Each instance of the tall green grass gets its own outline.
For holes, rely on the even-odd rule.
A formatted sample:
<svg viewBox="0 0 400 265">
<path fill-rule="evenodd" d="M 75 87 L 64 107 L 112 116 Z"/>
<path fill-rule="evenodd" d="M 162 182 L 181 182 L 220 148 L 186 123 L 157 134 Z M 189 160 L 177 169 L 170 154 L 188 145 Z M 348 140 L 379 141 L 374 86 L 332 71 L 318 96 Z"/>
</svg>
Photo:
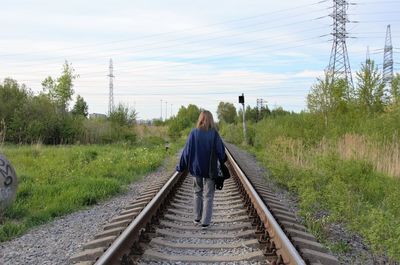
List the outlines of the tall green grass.
<svg viewBox="0 0 400 265">
<path fill-rule="evenodd" d="M 385 253 L 396 260 L 400 260 L 400 207 L 398 203 L 400 199 L 400 183 L 399 179 L 387 176 L 374 170 L 372 164 L 365 160 L 343 159 L 336 153 L 326 154 L 302 152 L 301 161 L 295 152 L 291 152 L 290 148 L 284 149 L 270 149 L 256 150 L 257 157 L 271 170 L 273 178 L 281 185 L 298 194 L 300 203 L 301 213 L 309 227 L 313 229 L 317 237 L 324 238 L 324 225 L 328 222 L 337 222 L 346 224 L 349 229 L 361 234 L 377 253 Z M 277 145 L 282 147 L 282 138 Z"/>
<path fill-rule="evenodd" d="M 388 255 L 392 260 L 400 261 L 400 179 L 397 174 L 398 164 L 400 123 L 394 121 L 398 116 L 398 112 L 394 112 L 372 117 L 341 116 L 331 120 L 326 128 L 321 117 L 306 113 L 290 115 L 266 119 L 257 124 L 248 124 L 251 131 L 249 145 L 243 145 L 249 150 L 272 172 L 271 176 L 277 183 L 298 194 L 301 214 L 305 219 L 306 224 L 320 239 L 325 240 L 327 223 L 338 222 L 347 226 L 350 230 L 360 234 L 376 253 Z M 240 131 L 240 125 L 234 129 L 231 124 L 229 130 L 223 129 L 226 139 L 238 142 L 233 131 Z M 337 246 L 343 242 L 325 243 Z M 346 250 L 348 247 L 340 247 L 335 249 Z"/>
<path fill-rule="evenodd" d="M 141 179 L 144 174 L 157 168 L 167 156 L 163 142 L 154 138 L 145 146 L 135 147 L 126 145 L 90 146 L 64 146 L 54 147 L 37 145 L 29 146 L 4 146 L 2 151 L 12 163 L 19 177 L 19 185 L 16 199 L 12 206 L 5 210 L 0 227 L 0 241 L 5 241 L 20 235 L 33 226 L 45 223 L 57 217 L 97 203 L 117 193 L 124 191 L 129 183 Z"/>
</svg>

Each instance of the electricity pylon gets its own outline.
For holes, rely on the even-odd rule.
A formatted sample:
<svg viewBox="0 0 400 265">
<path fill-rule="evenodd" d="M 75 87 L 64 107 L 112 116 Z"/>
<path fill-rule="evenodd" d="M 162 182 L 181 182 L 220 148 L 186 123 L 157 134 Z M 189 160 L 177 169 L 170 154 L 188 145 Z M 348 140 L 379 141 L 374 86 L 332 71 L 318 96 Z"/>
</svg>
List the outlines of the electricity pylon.
<svg viewBox="0 0 400 265">
<path fill-rule="evenodd" d="M 391 84 L 393 77 L 393 48 L 391 38 L 391 32 L 390 25 L 387 26 L 387 27 L 385 43 L 384 49 L 383 68 L 383 76 L 382 74 L 383 83 L 387 86 L 391 86 Z"/>
<path fill-rule="evenodd" d="M 353 84 L 350 65 L 347 50 L 346 42 L 346 38 L 348 38 L 348 34 L 346 30 L 346 23 L 350 22 L 346 12 L 348 8 L 349 3 L 345 0 L 333 0 L 334 5 L 333 8 L 333 13 L 330 15 L 333 19 L 333 31 L 331 34 L 333 37 L 333 42 L 328 70 L 331 85 L 335 80 L 344 79 L 353 88 Z"/>
</svg>

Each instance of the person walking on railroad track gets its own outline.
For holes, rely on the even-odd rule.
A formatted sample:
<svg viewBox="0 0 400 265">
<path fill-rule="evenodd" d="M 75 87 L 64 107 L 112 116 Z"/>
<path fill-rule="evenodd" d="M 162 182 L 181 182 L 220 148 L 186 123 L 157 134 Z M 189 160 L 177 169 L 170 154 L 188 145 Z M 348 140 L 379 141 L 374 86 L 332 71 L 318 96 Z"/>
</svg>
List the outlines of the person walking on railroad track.
<svg viewBox="0 0 400 265">
<path fill-rule="evenodd" d="M 181 156 L 180 161 L 176 168 L 178 172 L 182 172 L 188 169 L 190 174 L 193 176 L 194 198 L 194 225 L 201 225 L 205 229 L 210 225 L 212 216 L 214 195 L 216 182 L 209 176 L 210 162 L 210 156 L 212 151 L 215 151 L 217 157 L 222 165 L 226 160 L 225 148 L 221 138 L 216 129 L 213 117 L 210 111 L 202 110 L 199 116 L 196 127 L 190 132 Z"/>
</svg>

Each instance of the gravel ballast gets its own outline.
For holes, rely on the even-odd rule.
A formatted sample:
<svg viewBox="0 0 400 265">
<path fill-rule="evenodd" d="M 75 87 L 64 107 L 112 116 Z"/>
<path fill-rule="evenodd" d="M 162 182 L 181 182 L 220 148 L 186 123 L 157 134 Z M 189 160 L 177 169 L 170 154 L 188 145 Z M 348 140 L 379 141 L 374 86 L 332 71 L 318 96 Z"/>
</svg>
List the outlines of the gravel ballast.
<svg viewBox="0 0 400 265">
<path fill-rule="evenodd" d="M 81 246 L 92 239 L 96 233 L 102 231 L 102 227 L 109 222 L 111 218 L 115 216 L 127 206 L 131 202 L 161 177 L 171 173 L 162 166 L 156 171 L 147 175 L 141 180 L 129 185 L 127 191 L 110 199 L 92 207 L 57 219 L 51 223 L 43 225 L 33 229 L 26 234 L 20 237 L 7 242 L 0 243 L 0 264 L 4 265 L 35 264 L 48 265 L 63 264 L 70 264 L 69 258 L 81 249 Z"/>
</svg>

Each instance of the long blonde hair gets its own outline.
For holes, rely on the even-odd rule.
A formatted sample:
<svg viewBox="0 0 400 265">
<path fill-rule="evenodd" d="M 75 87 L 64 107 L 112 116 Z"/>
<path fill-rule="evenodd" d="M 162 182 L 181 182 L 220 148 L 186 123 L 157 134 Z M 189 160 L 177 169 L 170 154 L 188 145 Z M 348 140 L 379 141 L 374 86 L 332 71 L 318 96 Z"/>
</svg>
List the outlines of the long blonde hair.
<svg viewBox="0 0 400 265">
<path fill-rule="evenodd" d="M 196 127 L 202 130 L 206 130 L 207 131 L 210 129 L 215 129 L 215 124 L 211 112 L 207 110 L 203 110 L 200 114 L 197 122 L 197 126 Z"/>
</svg>

